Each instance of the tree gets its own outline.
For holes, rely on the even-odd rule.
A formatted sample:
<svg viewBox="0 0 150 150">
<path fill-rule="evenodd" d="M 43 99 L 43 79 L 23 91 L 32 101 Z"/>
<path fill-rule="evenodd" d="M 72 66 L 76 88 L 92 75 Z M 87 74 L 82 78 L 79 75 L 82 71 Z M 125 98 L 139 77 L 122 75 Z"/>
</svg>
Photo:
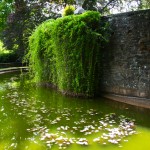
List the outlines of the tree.
<svg viewBox="0 0 150 150">
<path fill-rule="evenodd" d="M 10 0 L 11 1 L 7 0 L 0 0 L 0 36 L 2 32 L 5 26 L 6 26 L 7 20 L 8 15 L 11 13 L 12 7 L 12 1 Z"/>
<path fill-rule="evenodd" d="M 150 7 L 150 1 L 148 0 L 141 0 L 140 7 L 139 8 L 143 9 L 144 8 L 145 9 L 149 9 Z"/>
<path fill-rule="evenodd" d="M 3 27 L 3 35 L 2 33 L 3 40 L 5 44 L 8 49 L 15 49 L 20 57 L 21 58 L 24 54 L 25 50 L 27 49 L 28 43 L 28 38 L 32 32 L 32 31 L 37 25 L 46 20 L 51 18 L 55 18 L 58 17 L 56 13 L 52 11 L 53 7 L 52 7 L 46 3 L 48 1 L 42 1 L 40 2 L 36 0 L 12 0 L 11 3 L 12 7 L 9 9 L 11 9 L 10 13 L 6 14 L 5 12 L 6 20 L 4 21 L 5 25 Z"/>
<path fill-rule="evenodd" d="M 148 0 L 85 0 L 84 4 L 84 8 L 86 9 L 90 9 L 92 8 L 97 10 L 104 14 L 111 13 L 132 11 L 142 9 L 146 9 L 150 8 L 150 1 Z"/>
</svg>

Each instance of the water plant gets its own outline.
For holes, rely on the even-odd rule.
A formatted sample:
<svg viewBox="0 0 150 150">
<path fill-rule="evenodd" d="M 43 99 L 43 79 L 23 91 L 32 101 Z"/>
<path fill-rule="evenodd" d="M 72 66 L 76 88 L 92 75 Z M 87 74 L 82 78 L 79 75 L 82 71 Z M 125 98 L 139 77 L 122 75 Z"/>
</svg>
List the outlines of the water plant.
<svg viewBox="0 0 150 150">
<path fill-rule="evenodd" d="M 49 20 L 45 22 L 38 26 L 29 39 L 29 51 L 27 55 L 29 59 L 30 74 L 36 82 L 48 82 L 56 87 L 64 93 L 75 95 L 93 96 L 97 92 L 100 79 L 100 70 L 101 52 L 102 46 L 107 40 L 107 30 L 108 24 L 103 22 L 100 13 L 92 11 L 88 11 L 80 15 L 72 15 L 61 18 L 54 20 Z"/>
</svg>

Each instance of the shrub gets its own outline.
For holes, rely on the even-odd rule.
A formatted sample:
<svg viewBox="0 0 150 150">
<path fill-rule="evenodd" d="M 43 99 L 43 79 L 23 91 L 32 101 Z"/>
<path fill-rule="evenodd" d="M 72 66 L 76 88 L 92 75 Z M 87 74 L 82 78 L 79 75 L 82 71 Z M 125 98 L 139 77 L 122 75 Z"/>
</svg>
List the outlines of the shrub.
<svg viewBox="0 0 150 150">
<path fill-rule="evenodd" d="M 16 53 L 12 50 L 6 50 L 5 47 L 4 47 L 2 42 L 0 40 L 0 63 L 2 63 L 15 62 L 17 58 L 17 57 Z"/>
<path fill-rule="evenodd" d="M 80 15 L 74 15 L 68 16 L 54 20 L 49 20 L 45 22 L 38 26 L 29 39 L 29 51 L 27 55 L 29 59 L 30 70 L 30 74 L 36 82 L 48 82 L 58 87 L 62 91 L 68 91 L 73 93 L 78 94 L 82 93 L 87 96 L 92 96 L 97 92 L 99 82 L 100 66 L 101 48 L 102 44 L 106 42 L 104 34 L 100 34 L 106 30 L 106 25 L 104 22 L 102 27 L 100 24 L 101 15 L 98 12 L 89 11 L 84 13 Z"/>
<path fill-rule="evenodd" d="M 63 16 L 73 15 L 75 10 L 75 7 L 70 5 L 68 5 L 68 7 L 67 5 L 63 11 L 63 15 L 62 13 Z"/>
</svg>

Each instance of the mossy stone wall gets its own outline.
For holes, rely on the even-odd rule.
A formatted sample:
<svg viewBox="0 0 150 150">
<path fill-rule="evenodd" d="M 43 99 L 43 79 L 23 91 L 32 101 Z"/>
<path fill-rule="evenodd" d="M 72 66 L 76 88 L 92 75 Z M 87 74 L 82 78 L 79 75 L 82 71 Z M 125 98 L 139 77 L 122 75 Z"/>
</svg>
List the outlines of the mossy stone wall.
<svg viewBox="0 0 150 150">
<path fill-rule="evenodd" d="M 133 96 L 146 98 L 150 98 L 150 10 L 146 10 L 142 11 L 132 12 L 127 13 L 119 14 L 106 17 L 110 24 L 111 30 L 112 28 L 110 40 L 108 44 L 104 49 L 102 55 L 102 67 L 103 73 L 101 89 L 99 93 L 103 92 L 128 96 Z"/>
</svg>

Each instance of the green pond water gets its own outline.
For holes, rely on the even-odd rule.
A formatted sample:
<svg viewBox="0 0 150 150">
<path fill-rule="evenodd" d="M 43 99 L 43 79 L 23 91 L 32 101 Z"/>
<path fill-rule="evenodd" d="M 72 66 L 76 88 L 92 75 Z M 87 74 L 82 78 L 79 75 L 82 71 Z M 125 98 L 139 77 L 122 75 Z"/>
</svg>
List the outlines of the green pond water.
<svg viewBox="0 0 150 150">
<path fill-rule="evenodd" d="M 113 101 L 102 98 L 94 99 L 81 99 L 66 97 L 49 88 L 32 86 L 27 82 L 26 84 L 22 84 L 22 77 L 20 81 L 20 73 L 0 74 L 0 150 L 50 150 L 48 149 L 56 150 L 60 149 L 75 150 L 150 150 L 150 109 L 144 109 Z"/>
</svg>

